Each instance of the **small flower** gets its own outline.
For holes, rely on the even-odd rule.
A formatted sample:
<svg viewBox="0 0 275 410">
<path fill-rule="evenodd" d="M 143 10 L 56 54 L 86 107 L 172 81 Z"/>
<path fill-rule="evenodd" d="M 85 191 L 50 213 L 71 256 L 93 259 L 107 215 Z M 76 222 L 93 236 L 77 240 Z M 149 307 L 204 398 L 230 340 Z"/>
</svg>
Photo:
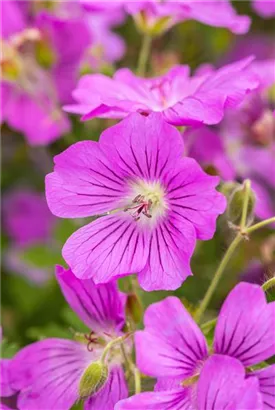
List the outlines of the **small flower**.
<svg viewBox="0 0 275 410">
<path fill-rule="evenodd" d="M 226 109 L 238 105 L 249 91 L 255 89 L 258 84 L 255 74 L 247 71 L 252 58 L 248 58 L 224 67 L 216 71 L 190 76 L 189 66 L 175 66 L 163 76 L 149 79 L 137 77 L 128 69 L 121 69 L 116 72 L 113 79 L 100 74 L 82 76 L 77 87 L 72 96 L 78 103 L 65 106 L 65 110 L 72 113 L 82 114 L 84 120 L 96 117 L 107 118 L 123 118 L 132 112 L 139 112 L 146 115 L 152 112 L 160 112 L 165 120 L 170 123 L 176 125 L 215 124 L 219 123 L 223 117 Z"/>
<path fill-rule="evenodd" d="M 274 406 L 275 392 L 275 364 L 261 370 L 253 371 L 249 368 L 275 355 L 274 325 L 275 321 L 275 302 L 267 304 L 264 292 L 260 286 L 240 282 L 231 292 L 224 303 L 219 315 L 214 335 L 213 353 L 209 353 L 204 335 L 177 297 L 169 297 L 162 301 L 151 305 L 145 313 L 145 330 L 137 332 L 135 338 L 137 354 L 137 365 L 144 374 L 159 378 L 154 393 L 143 393 L 121 402 L 114 409 L 137 409 L 141 408 L 169 410 L 182 409 L 208 409 L 219 410 L 223 408 L 242 409 L 266 409 Z"/>
<path fill-rule="evenodd" d="M 97 286 L 90 280 L 80 281 L 76 279 L 72 272 L 61 267 L 57 267 L 57 278 L 64 296 L 71 307 L 91 330 L 89 335 L 77 334 L 78 341 L 62 339 L 46 339 L 29 345 L 16 354 L 11 363 L 11 385 L 20 391 L 18 399 L 18 408 L 39 409 L 48 409 L 69 410 L 77 400 L 85 399 L 85 410 L 100 408 L 107 410 L 112 410 L 116 402 L 121 399 L 127 397 L 127 387 L 122 366 L 123 361 L 120 348 L 112 350 L 108 360 L 108 373 L 105 377 L 101 376 L 101 388 L 95 389 L 95 381 L 94 370 L 90 386 L 87 376 L 92 368 L 100 358 L 104 348 L 108 342 L 122 334 L 122 328 L 125 322 L 124 309 L 126 296 L 118 291 L 116 284 L 112 284 Z"/>
<path fill-rule="evenodd" d="M 46 197 L 51 211 L 57 216 L 74 218 L 106 214 L 80 229 L 69 238 L 63 249 L 63 256 L 76 276 L 82 279 L 92 278 L 97 283 L 104 283 L 123 275 L 137 273 L 140 285 L 146 290 L 177 289 L 186 277 L 191 274 L 189 263 L 197 238 L 205 240 L 214 236 L 216 217 L 224 211 L 226 205 L 224 197 L 214 189 L 218 182 L 217 177 L 211 177 L 204 173 L 193 159 L 183 158 L 183 141 L 178 131 L 164 121 L 160 114 L 152 114 L 147 117 L 137 114 L 133 114 L 118 124 L 104 131 L 99 142 L 83 141 L 73 145 L 54 159 L 55 165 L 54 172 L 46 176 Z"/>
</svg>

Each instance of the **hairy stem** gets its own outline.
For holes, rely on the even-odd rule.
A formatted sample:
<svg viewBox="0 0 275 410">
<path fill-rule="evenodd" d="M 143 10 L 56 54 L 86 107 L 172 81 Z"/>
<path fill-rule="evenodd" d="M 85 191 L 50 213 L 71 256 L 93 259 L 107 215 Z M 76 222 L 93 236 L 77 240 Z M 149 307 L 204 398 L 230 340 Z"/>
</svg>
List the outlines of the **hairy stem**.
<svg viewBox="0 0 275 410">
<path fill-rule="evenodd" d="M 271 278 L 268 280 L 262 285 L 262 289 L 265 291 L 269 290 L 270 288 L 275 287 L 275 277 Z"/>
<path fill-rule="evenodd" d="M 255 224 L 250 227 L 246 229 L 246 234 L 249 234 L 257 230 L 270 224 L 275 223 L 275 217 L 273 217 L 268 219 L 267 219 L 260 222 L 256 224 Z"/>
<path fill-rule="evenodd" d="M 251 185 L 251 181 L 249 180 L 245 180 L 244 183 L 244 200 L 242 214 L 241 219 L 240 226 L 241 232 L 244 228 L 245 230 L 247 219 L 247 215 L 249 200 Z"/>
<path fill-rule="evenodd" d="M 225 269 L 236 249 L 240 243 L 242 241 L 243 237 L 241 233 L 239 233 L 232 242 L 228 249 L 227 250 L 219 266 L 205 295 L 195 315 L 195 320 L 199 323 L 212 297 L 220 280 Z"/>
</svg>

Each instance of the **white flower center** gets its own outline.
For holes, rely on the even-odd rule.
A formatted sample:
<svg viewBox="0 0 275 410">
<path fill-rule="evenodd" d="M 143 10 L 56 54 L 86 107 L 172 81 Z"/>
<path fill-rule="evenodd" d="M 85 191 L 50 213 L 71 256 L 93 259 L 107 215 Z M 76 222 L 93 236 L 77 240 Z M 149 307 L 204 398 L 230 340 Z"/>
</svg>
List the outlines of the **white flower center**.
<svg viewBox="0 0 275 410">
<path fill-rule="evenodd" d="M 154 221 L 160 217 L 164 215 L 167 208 L 167 204 L 165 198 L 165 192 L 163 188 L 159 182 L 150 182 L 140 181 L 132 184 L 132 189 L 131 196 L 129 199 L 129 201 L 124 209 L 125 212 L 129 212 L 135 221 L 140 221 L 138 220 L 147 221 Z"/>
</svg>

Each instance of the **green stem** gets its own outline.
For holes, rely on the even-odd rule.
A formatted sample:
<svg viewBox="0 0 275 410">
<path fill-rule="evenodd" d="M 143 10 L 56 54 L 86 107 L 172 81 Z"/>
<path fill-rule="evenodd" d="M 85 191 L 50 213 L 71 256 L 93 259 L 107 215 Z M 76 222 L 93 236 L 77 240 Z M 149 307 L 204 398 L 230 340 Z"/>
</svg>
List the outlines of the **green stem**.
<svg viewBox="0 0 275 410">
<path fill-rule="evenodd" d="M 232 242 L 226 252 L 219 266 L 205 295 L 195 315 L 195 320 L 199 323 L 215 291 L 218 284 L 227 265 L 239 244 L 242 241 L 243 237 L 241 233 L 239 233 Z"/>
<path fill-rule="evenodd" d="M 140 76 L 144 76 L 146 72 L 147 63 L 149 58 L 150 51 L 152 42 L 152 37 L 148 34 L 144 34 L 143 40 L 139 56 L 137 70 L 137 74 Z"/>
<path fill-rule="evenodd" d="M 241 232 L 244 228 L 245 230 L 247 219 L 247 215 L 249 200 L 250 193 L 251 187 L 251 181 L 249 180 L 245 180 L 244 183 L 244 200 L 242 213 L 240 225 Z"/>
<path fill-rule="evenodd" d="M 125 339 L 129 337 L 130 335 L 131 334 L 126 334 L 126 335 L 119 337 L 109 342 L 104 349 L 102 354 L 100 360 L 102 363 L 105 363 L 107 357 L 110 350 L 116 345 L 120 343 L 123 343 Z"/>
<path fill-rule="evenodd" d="M 275 217 L 274 217 L 267 219 L 251 226 L 252 227 L 246 228 L 245 233 L 248 234 L 249 234 L 263 227 L 272 223 L 275 223 Z"/>
<path fill-rule="evenodd" d="M 269 290 L 271 287 L 275 287 L 275 277 L 272 278 L 268 280 L 262 285 L 262 289 L 265 291 Z"/>
<path fill-rule="evenodd" d="M 125 350 L 123 343 L 121 343 L 121 348 L 125 363 L 128 370 L 130 370 L 134 377 L 135 387 L 135 394 L 137 394 L 141 392 L 141 377 L 140 373 L 138 369 L 133 362 L 131 358 L 131 357 L 128 356 Z"/>
<path fill-rule="evenodd" d="M 201 325 L 201 328 L 203 332 L 207 332 L 213 327 L 214 327 L 217 322 L 217 318 L 215 318 L 206 322 Z"/>
<path fill-rule="evenodd" d="M 140 373 L 137 367 L 134 367 L 134 372 L 135 388 L 135 394 L 137 394 L 141 392 L 141 378 Z"/>
</svg>

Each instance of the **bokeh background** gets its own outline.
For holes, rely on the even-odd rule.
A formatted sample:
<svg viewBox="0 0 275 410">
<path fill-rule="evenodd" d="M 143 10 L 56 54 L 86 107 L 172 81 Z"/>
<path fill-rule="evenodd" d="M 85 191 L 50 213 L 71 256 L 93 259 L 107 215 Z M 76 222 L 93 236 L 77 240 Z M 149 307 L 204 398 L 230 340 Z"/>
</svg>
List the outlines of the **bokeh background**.
<svg viewBox="0 0 275 410">
<path fill-rule="evenodd" d="M 82 123 L 77 115 L 68 117 L 68 130 L 47 144 L 39 139 L 37 123 L 40 119 L 31 111 L 23 113 L 21 105 L 11 106 L 14 116 L 31 116 L 32 138 L 4 122 L 2 126 L 2 231 L 1 320 L 4 337 L 2 352 L 3 357 L 10 357 L 22 346 L 45 337 L 72 337 L 74 331 L 86 330 L 84 326 L 64 301 L 54 275 L 56 263 L 65 265 L 61 255 L 62 246 L 69 235 L 82 225 L 85 221 L 58 219 L 50 214 L 44 197 L 44 179 L 46 174 L 52 170 L 54 156 L 76 141 L 85 139 L 98 140 L 101 131 L 114 122 L 95 119 Z M 185 22 L 177 25 L 153 42 L 148 74 L 153 76 L 165 73 L 173 64 L 189 64 L 194 71 L 201 64 L 210 63 L 218 67 L 225 63 L 253 54 L 262 59 L 275 56 L 275 28 L 274 19 L 264 19 L 254 12 L 249 1 L 235 1 L 234 6 L 239 13 L 251 16 L 252 24 L 249 34 L 239 37 L 225 29 L 206 26 L 194 21 Z M 135 71 L 141 42 L 141 38 L 130 16 L 119 16 L 108 20 L 98 12 L 89 10 L 88 16 L 91 39 L 85 39 L 86 52 L 80 60 L 75 73 L 77 78 L 82 73 L 101 72 L 111 76 L 118 67 L 129 67 Z M 205 318 L 212 318 L 230 289 L 241 279 L 261 283 L 274 274 L 274 259 L 275 237 L 271 229 L 264 229 L 254 234 L 250 240 L 242 243 L 226 271 Z M 217 232 L 213 240 L 198 243 L 191 263 L 195 278 L 190 277 L 176 293 L 191 308 L 201 300 L 215 270 L 234 234 L 228 227 L 226 215 L 219 219 Z M 60 2 L 34 1 L 19 1 L 21 9 L 28 10 L 30 19 L 42 12 L 54 14 L 60 5 Z M 35 59 L 38 65 L 48 74 L 53 62 L 52 50 L 42 43 L 36 49 Z M 157 300 L 167 296 L 167 292 L 146 293 L 138 290 L 144 307 Z M 71 43 L 69 35 L 63 45 L 69 53 L 70 48 L 80 49 L 81 37 L 75 39 L 76 44 Z M 5 1 L 3 1 L 2 24 L 12 24 L 13 14 L 5 14 Z M 9 75 L 16 75 L 15 67 L 3 65 L 3 73 L 7 70 Z M 59 76 L 67 75 L 68 62 L 60 69 Z M 2 110 L 7 104 L 7 95 L 2 91 Z M 39 86 L 47 88 L 47 81 L 42 80 Z M 126 278 L 121 285 L 125 290 L 128 286 Z M 273 298 L 270 290 L 268 297 Z"/>
</svg>

